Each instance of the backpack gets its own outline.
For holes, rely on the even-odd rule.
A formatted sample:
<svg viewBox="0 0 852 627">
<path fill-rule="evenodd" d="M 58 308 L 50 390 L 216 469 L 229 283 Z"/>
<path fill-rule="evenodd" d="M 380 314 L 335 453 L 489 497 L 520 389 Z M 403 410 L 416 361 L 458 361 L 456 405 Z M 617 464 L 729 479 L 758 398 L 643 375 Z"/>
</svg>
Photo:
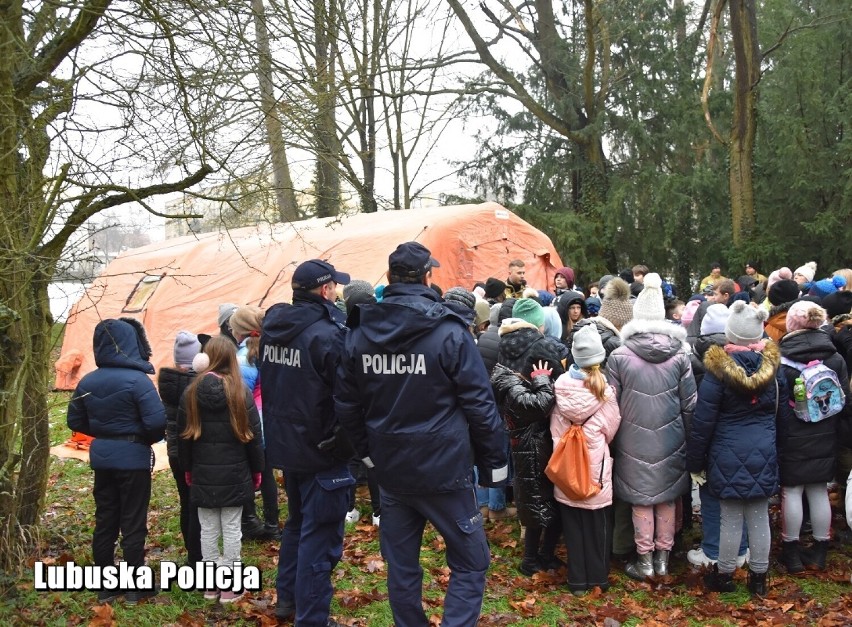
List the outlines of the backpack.
<svg viewBox="0 0 852 627">
<path fill-rule="evenodd" d="M 599 405 L 592 414 L 580 423 L 574 423 L 566 431 L 556 445 L 545 470 L 546 475 L 570 500 L 585 500 L 598 494 L 601 489 L 604 464 L 602 460 L 600 476 L 597 485 L 591 478 L 591 462 L 583 426 L 600 408 Z"/>
<path fill-rule="evenodd" d="M 796 417 L 805 422 L 816 423 L 841 412 L 845 405 L 845 396 L 838 377 L 835 371 L 826 366 L 822 361 L 817 360 L 804 364 L 781 357 L 782 364 L 800 370 L 806 391 L 806 406 L 797 408 L 794 399 L 790 401 L 793 406 Z"/>
</svg>

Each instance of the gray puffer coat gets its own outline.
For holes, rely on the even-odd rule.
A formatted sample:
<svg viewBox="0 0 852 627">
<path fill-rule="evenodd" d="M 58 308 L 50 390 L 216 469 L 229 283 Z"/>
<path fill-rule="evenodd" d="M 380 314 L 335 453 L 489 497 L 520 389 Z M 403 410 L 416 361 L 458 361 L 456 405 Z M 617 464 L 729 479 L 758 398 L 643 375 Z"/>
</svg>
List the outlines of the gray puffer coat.
<svg viewBox="0 0 852 627">
<path fill-rule="evenodd" d="M 614 462 L 613 481 L 616 497 L 632 505 L 652 505 L 671 501 L 690 490 L 690 478 L 686 471 L 686 438 L 696 401 L 696 387 L 690 363 L 685 329 L 666 321 L 632 320 L 621 329 L 622 346 L 613 351 L 607 362 L 609 379 L 616 389 L 622 421 L 613 443 Z"/>
</svg>

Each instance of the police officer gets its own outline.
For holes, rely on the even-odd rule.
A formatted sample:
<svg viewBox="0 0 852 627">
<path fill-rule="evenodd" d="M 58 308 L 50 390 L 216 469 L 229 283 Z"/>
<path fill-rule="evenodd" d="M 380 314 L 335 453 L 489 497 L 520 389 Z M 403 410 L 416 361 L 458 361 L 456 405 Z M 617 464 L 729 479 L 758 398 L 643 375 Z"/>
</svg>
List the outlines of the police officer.
<svg viewBox="0 0 852 627">
<path fill-rule="evenodd" d="M 347 284 L 351 278 L 324 261 L 313 259 L 300 264 L 292 276 L 293 304 L 275 304 L 266 313 L 261 334 L 259 371 L 263 395 L 263 414 L 268 464 L 284 470 L 289 511 L 282 536 L 276 585 L 278 598 L 276 616 L 281 619 L 293 619 L 299 627 L 320 627 L 339 625 L 328 615 L 332 596 L 331 572 L 342 556 L 344 519 L 348 506 L 349 487 L 355 482 L 346 465 L 354 450 L 339 438 L 332 395 L 332 387 L 344 330 L 344 314 L 333 305 L 337 284 Z"/>
<path fill-rule="evenodd" d="M 367 466 L 375 465 L 382 498 L 381 545 L 388 564 L 388 591 L 395 624 L 399 627 L 428 626 L 422 603 L 422 573 L 419 557 L 425 523 L 430 521 L 445 540 L 450 574 L 442 624 L 446 626 L 475 625 L 480 613 L 490 553 L 473 487 L 473 464 L 481 469 L 480 484 L 497 487 L 508 478 L 505 435 L 485 368 L 468 327 L 474 313 L 464 305 L 443 302 L 429 286 L 432 268 L 440 266 L 425 247 L 413 241 L 399 245 L 389 258 L 388 284 L 381 303 L 359 305 L 348 318 L 350 327 L 339 366 L 335 398 L 338 418 Z"/>
</svg>

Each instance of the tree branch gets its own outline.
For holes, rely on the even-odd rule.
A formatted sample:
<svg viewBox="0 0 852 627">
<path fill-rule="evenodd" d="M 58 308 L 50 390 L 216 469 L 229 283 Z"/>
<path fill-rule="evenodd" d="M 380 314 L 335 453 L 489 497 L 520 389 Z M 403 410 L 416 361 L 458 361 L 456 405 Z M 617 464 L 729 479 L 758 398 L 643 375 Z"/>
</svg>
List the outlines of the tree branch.
<svg viewBox="0 0 852 627">
<path fill-rule="evenodd" d="M 35 57 L 26 70 L 17 76 L 14 81 L 14 87 L 17 98 L 24 100 L 40 82 L 47 80 L 55 69 L 60 65 L 67 55 L 89 37 L 113 0 L 88 0 L 79 11 L 74 21 L 65 30 L 49 41 Z"/>
<path fill-rule="evenodd" d="M 93 190 L 81 200 L 59 232 L 52 238 L 39 248 L 38 254 L 57 259 L 67 241 L 84 222 L 91 217 L 106 209 L 135 201 L 140 202 L 150 197 L 184 190 L 202 181 L 205 177 L 214 171 L 206 162 L 198 170 L 182 180 L 172 183 L 163 183 L 135 189 L 123 188 L 118 186 L 98 187 Z M 172 217 L 154 211 L 146 206 L 147 210 L 153 214 L 162 217 Z M 102 197 L 104 193 L 117 190 L 118 193 Z"/>
</svg>

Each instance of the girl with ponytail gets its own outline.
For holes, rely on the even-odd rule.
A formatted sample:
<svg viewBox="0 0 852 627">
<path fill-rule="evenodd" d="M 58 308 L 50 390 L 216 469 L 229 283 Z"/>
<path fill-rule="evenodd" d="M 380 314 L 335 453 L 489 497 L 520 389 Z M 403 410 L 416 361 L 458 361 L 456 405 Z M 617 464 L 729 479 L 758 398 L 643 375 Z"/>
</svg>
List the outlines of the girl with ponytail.
<svg viewBox="0 0 852 627">
<path fill-rule="evenodd" d="M 601 483 L 600 493 L 585 500 L 573 500 L 566 496 L 558 487 L 554 485 L 554 495 L 558 504 L 568 555 L 568 587 L 576 596 L 598 587 L 605 591 L 609 586 L 608 579 L 613 521 L 612 508 L 612 461 L 609 446 L 621 422 L 615 391 L 608 383 L 601 369 L 606 353 L 595 325 L 587 325 L 578 330 L 572 344 L 573 365 L 555 383 L 556 405 L 551 415 L 550 430 L 555 446 L 570 427 L 575 424 L 581 425 L 585 436 L 591 465 L 591 476 Z"/>
<path fill-rule="evenodd" d="M 190 501 L 197 506 L 201 532 L 201 558 L 227 567 L 240 560 L 241 546 L 241 516 L 243 504 L 253 498 L 254 490 L 259 486 L 264 460 L 260 437 L 260 420 L 253 398 L 243 382 L 233 342 L 222 335 L 210 339 L 202 352 L 193 361 L 193 367 L 198 373 L 181 398 L 177 419 L 179 433 L 178 452 L 181 466 L 185 471 L 185 480 L 190 489 Z M 204 597 L 226 603 L 237 601 L 243 595 L 229 590 L 207 590 Z M 218 547 L 221 534 L 223 549 L 221 554 Z"/>
</svg>

